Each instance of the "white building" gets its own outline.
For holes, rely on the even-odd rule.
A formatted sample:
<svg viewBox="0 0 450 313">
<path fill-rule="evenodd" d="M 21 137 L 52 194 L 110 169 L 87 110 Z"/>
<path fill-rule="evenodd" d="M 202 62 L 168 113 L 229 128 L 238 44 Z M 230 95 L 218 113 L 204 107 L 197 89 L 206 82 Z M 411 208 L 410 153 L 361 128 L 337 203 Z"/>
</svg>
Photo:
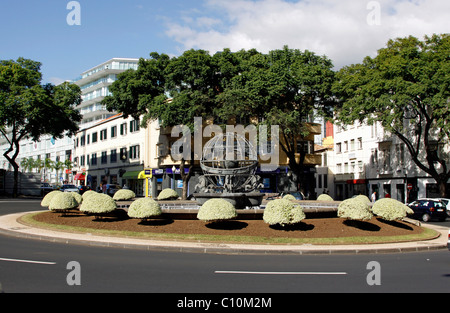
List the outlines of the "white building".
<svg viewBox="0 0 450 313">
<path fill-rule="evenodd" d="M 116 113 L 107 111 L 101 103 L 105 96 L 110 95 L 109 86 L 117 79 L 117 75 L 129 69 L 137 69 L 139 59 L 125 58 L 113 58 L 82 73 L 80 77 L 74 80 L 74 83 L 78 85 L 82 92 L 82 103 L 77 107 L 83 116 L 83 118 L 79 126 L 82 129 L 90 126 L 104 119 L 114 115 Z M 65 137 L 61 139 L 56 139 L 49 136 L 42 136 L 38 142 L 30 140 L 24 140 L 20 142 L 20 153 L 16 160 L 19 165 L 24 158 L 30 158 L 43 160 L 48 159 L 54 162 L 58 161 L 63 162 L 68 159 L 73 161 L 74 138 L 69 137 Z M 53 184 L 61 184 L 64 182 L 72 182 L 74 177 L 71 170 L 63 168 L 59 170 L 45 168 L 35 168 L 29 171 L 41 173 L 41 181 Z M 7 150 L 9 146 L 5 138 L 0 138 L 0 169 L 4 169 L 10 171 L 12 167 L 3 155 L 3 152 Z M 25 170 L 22 166 L 21 171 Z"/>
<path fill-rule="evenodd" d="M 318 174 L 327 174 L 328 191 L 335 200 L 343 200 L 359 194 L 370 196 L 373 192 L 377 192 L 377 198 L 390 197 L 403 202 L 409 202 L 420 197 L 438 197 L 439 193 L 436 182 L 430 175 L 419 169 L 412 159 L 404 143 L 400 139 L 384 130 L 379 121 L 371 125 L 361 124 L 357 121 L 352 125 L 342 127 L 334 124 L 333 139 L 333 149 L 322 153 L 327 155 L 323 159 L 328 163 L 318 168 Z M 316 182 L 318 195 L 325 191 L 323 177 L 321 188 L 319 188 L 320 182 Z"/>
<path fill-rule="evenodd" d="M 76 172 L 74 180 L 79 184 L 85 184 L 95 189 L 107 184 L 117 184 L 121 186 L 127 185 L 131 189 L 138 195 L 143 195 L 143 177 L 138 176 L 144 169 L 144 148 L 145 134 L 146 130 L 140 127 L 140 121 L 136 120 L 131 117 L 124 119 L 120 113 L 113 116 L 96 123 L 79 131 L 75 137 L 74 160 L 74 172 Z"/>
</svg>

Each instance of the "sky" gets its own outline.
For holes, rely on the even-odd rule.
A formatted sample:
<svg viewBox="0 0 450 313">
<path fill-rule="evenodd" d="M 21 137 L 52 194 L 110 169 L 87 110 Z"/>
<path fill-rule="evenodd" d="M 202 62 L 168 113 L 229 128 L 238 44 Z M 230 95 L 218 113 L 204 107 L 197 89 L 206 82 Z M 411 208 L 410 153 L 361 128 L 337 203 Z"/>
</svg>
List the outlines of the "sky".
<svg viewBox="0 0 450 313">
<path fill-rule="evenodd" d="M 28 58 L 42 63 L 43 82 L 57 84 L 66 80 L 73 80 L 83 72 L 114 57 L 147 58 L 150 52 L 166 53 L 171 56 L 178 56 L 188 49 L 204 49 L 213 54 L 228 47 L 233 51 L 255 49 L 263 53 L 286 46 L 293 49 L 308 50 L 320 55 L 325 55 L 332 60 L 336 70 L 350 64 L 361 63 L 365 56 L 376 56 L 377 50 L 384 47 L 388 40 L 411 35 L 421 39 L 426 35 L 450 33 L 450 1 L 446 0 L 227 0 L 167 0 L 163 1 L 145 0 L 15 0 L 0 0 L 0 59 Z"/>
</svg>

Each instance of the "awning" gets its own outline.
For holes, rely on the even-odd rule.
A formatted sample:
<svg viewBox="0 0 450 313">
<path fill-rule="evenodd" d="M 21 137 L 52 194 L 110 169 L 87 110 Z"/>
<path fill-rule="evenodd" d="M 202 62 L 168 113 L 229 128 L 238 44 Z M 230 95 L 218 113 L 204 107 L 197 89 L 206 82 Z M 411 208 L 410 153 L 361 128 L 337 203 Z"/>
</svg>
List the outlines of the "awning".
<svg viewBox="0 0 450 313">
<path fill-rule="evenodd" d="M 146 175 L 144 170 L 140 171 L 129 171 L 125 172 L 122 176 L 122 178 L 129 179 L 144 179 L 148 178 L 148 175 Z M 151 178 L 151 173 L 150 176 Z"/>
<path fill-rule="evenodd" d="M 74 176 L 74 180 L 77 181 L 77 180 L 84 181 L 85 179 L 85 175 L 86 177 L 85 173 L 79 173 Z"/>
</svg>

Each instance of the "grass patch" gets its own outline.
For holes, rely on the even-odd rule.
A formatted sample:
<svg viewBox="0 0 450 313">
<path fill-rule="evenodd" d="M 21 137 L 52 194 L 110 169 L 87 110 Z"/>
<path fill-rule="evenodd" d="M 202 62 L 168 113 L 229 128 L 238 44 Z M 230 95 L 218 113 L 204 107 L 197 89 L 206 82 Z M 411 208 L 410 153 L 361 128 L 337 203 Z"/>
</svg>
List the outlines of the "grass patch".
<svg viewBox="0 0 450 313">
<path fill-rule="evenodd" d="M 150 231 L 146 232 L 141 232 L 98 229 L 46 223 L 35 220 L 34 216 L 42 212 L 38 212 L 23 215 L 20 221 L 26 224 L 41 228 L 67 232 L 82 233 L 87 233 L 97 235 L 143 239 L 179 241 L 213 242 L 228 243 L 255 244 L 275 244 L 298 245 L 306 244 L 321 245 L 346 245 L 367 244 L 388 243 L 429 240 L 437 237 L 440 233 L 428 228 L 423 228 L 422 232 L 418 234 L 405 235 L 399 236 L 371 236 L 319 238 L 295 238 L 283 237 L 279 238 L 271 237 L 253 236 L 231 235 L 214 235 L 192 234 L 154 233 Z"/>
</svg>

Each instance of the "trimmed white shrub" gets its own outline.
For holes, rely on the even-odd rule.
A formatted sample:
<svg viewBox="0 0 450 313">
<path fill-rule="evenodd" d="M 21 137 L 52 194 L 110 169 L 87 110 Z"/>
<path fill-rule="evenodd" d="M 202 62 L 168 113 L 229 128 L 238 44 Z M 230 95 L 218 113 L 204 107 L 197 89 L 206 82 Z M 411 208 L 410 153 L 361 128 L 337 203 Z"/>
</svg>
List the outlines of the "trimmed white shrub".
<svg viewBox="0 0 450 313">
<path fill-rule="evenodd" d="M 235 207 L 229 202 L 223 199 L 209 199 L 200 207 L 198 211 L 197 218 L 204 221 L 215 221 L 228 220 L 237 217 L 237 213 Z"/>
<path fill-rule="evenodd" d="M 352 220 L 370 220 L 374 215 L 370 212 L 368 202 L 367 204 L 364 200 L 353 198 L 352 199 L 348 199 L 341 202 L 338 207 L 338 217 L 344 218 Z"/>
<path fill-rule="evenodd" d="M 413 212 L 408 206 L 394 199 L 390 198 L 383 198 L 378 200 L 373 204 L 372 209 L 373 214 L 374 214 L 385 220 L 389 221 L 400 220 L 407 216 L 408 214 L 412 214 Z"/>
<path fill-rule="evenodd" d="M 167 189 L 162 190 L 159 195 L 158 194 L 157 200 L 165 200 L 176 199 L 179 197 L 176 191 L 170 188 L 165 188 Z"/>
<path fill-rule="evenodd" d="M 132 202 L 128 210 L 128 216 L 132 218 L 138 218 L 145 219 L 161 215 L 162 213 L 160 206 L 156 201 L 150 198 L 141 198 Z"/>
<path fill-rule="evenodd" d="M 114 194 L 113 199 L 116 200 L 128 200 L 132 199 L 136 197 L 135 193 L 131 190 L 127 189 L 120 189 Z"/>
<path fill-rule="evenodd" d="M 78 207 L 79 204 L 72 193 L 73 192 L 60 192 L 55 195 L 51 200 L 49 205 L 48 208 L 53 211 L 62 211 L 72 209 Z"/>
<path fill-rule="evenodd" d="M 103 214 L 113 212 L 117 207 L 116 203 L 110 195 L 99 193 L 94 194 L 96 195 L 90 195 L 84 199 L 80 207 L 80 211 L 91 214 Z"/>
<path fill-rule="evenodd" d="M 84 192 L 82 196 L 83 200 L 84 200 L 89 197 L 93 195 L 99 194 L 98 193 L 92 190 L 87 190 L 89 191 Z"/>
<path fill-rule="evenodd" d="M 61 193 L 63 192 L 59 190 L 55 190 L 50 192 L 46 195 L 45 195 L 41 202 L 41 206 L 43 207 L 47 207 L 49 206 L 51 201 L 53 197 L 59 193 Z"/>
<path fill-rule="evenodd" d="M 317 201 L 334 201 L 332 197 L 327 194 L 322 194 L 318 196 Z"/>
<path fill-rule="evenodd" d="M 74 192 L 69 192 L 75 199 L 79 205 L 80 204 L 82 203 L 82 195 L 78 194 L 80 193 Z"/>
<path fill-rule="evenodd" d="M 293 195 L 289 194 L 286 195 L 282 197 L 284 198 L 281 199 L 292 200 L 296 200 L 296 199 Z"/>
<path fill-rule="evenodd" d="M 351 199 L 356 200 L 363 201 L 363 202 L 368 204 L 372 202 L 370 200 L 367 196 L 363 195 L 358 195 L 355 197 Z"/>
<path fill-rule="evenodd" d="M 282 226 L 288 224 L 295 224 L 301 221 L 306 217 L 301 206 L 289 200 L 283 198 L 270 201 L 266 206 L 264 210 L 263 219 L 267 224 L 274 225 L 278 224 Z"/>
</svg>

